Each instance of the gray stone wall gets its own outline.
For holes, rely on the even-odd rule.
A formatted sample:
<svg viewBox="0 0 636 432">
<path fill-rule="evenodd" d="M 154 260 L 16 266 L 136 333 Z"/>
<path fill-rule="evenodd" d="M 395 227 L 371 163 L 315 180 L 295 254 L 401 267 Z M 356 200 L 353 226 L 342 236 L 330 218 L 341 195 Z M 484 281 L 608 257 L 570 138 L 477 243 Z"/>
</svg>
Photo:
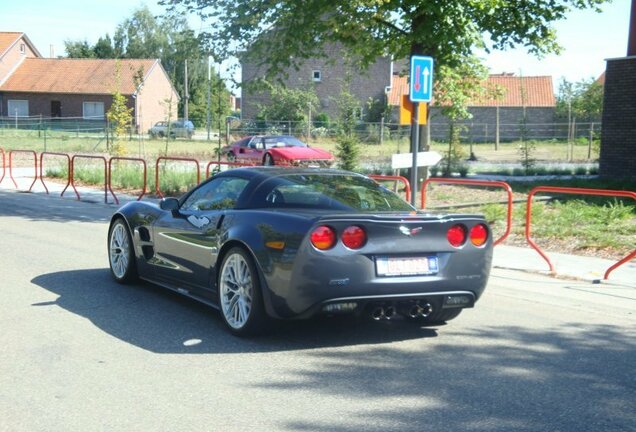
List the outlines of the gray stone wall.
<svg viewBox="0 0 636 432">
<path fill-rule="evenodd" d="M 526 124 L 526 139 L 550 139 L 560 136 L 567 137 L 567 124 L 562 125 L 555 124 L 555 107 L 529 107 L 525 108 L 527 119 Z M 474 117 L 461 123 L 466 127 L 461 134 L 464 141 L 483 142 L 493 142 L 495 138 L 497 119 L 497 107 L 472 107 L 468 109 Z M 499 107 L 499 136 L 501 142 L 520 140 L 521 135 L 521 126 L 525 110 L 521 107 Z M 432 107 L 430 124 L 431 128 L 431 138 L 437 140 L 448 140 L 448 118 L 442 115 L 440 107 Z"/>
<path fill-rule="evenodd" d="M 605 80 L 603 110 L 603 127 L 601 137 L 600 162 L 599 169 L 601 177 L 607 178 L 636 180 L 636 57 L 627 57 L 625 58 L 608 60 L 606 69 Z"/>
<path fill-rule="evenodd" d="M 391 85 L 391 59 L 387 57 L 381 57 L 365 71 L 349 67 L 345 60 L 345 53 L 342 48 L 334 45 L 326 48 L 327 59 L 307 59 L 298 70 L 290 69 L 286 78 L 282 78 L 282 83 L 288 88 L 297 88 L 306 89 L 312 85 L 320 101 L 319 112 L 326 112 L 333 121 L 337 118 L 337 108 L 334 100 L 340 93 L 348 73 L 352 76 L 349 90 L 360 100 L 362 107 L 366 109 L 366 103 L 369 98 L 383 101 L 385 97 L 385 88 Z M 263 92 L 256 92 L 244 87 L 242 91 L 241 106 L 241 115 L 243 119 L 248 120 L 255 119 L 259 111 L 259 105 L 265 105 L 270 102 L 269 95 Z M 260 67 L 254 62 L 244 59 L 242 63 L 242 82 L 245 84 L 264 75 L 264 67 Z M 313 71 L 320 71 L 321 81 L 313 81 Z"/>
</svg>

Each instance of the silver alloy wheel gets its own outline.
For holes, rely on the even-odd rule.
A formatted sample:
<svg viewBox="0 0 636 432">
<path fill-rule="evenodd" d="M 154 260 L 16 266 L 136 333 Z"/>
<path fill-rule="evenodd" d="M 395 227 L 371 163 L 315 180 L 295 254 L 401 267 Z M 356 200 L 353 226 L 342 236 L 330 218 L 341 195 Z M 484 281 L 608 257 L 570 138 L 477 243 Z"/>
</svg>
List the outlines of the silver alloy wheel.
<svg viewBox="0 0 636 432">
<path fill-rule="evenodd" d="M 225 260 L 222 270 L 220 281 L 220 291 L 221 309 L 224 317 L 229 326 L 237 330 L 242 328 L 247 322 L 250 316 L 252 310 L 253 288 L 252 274 L 249 266 L 245 258 L 240 253 L 234 253 Z"/>
<path fill-rule="evenodd" d="M 113 227 L 110 238 L 109 247 L 109 251 L 110 265 L 113 273 L 117 279 L 123 279 L 128 271 L 130 263 L 130 241 L 127 229 L 122 222 L 116 222 Z"/>
</svg>

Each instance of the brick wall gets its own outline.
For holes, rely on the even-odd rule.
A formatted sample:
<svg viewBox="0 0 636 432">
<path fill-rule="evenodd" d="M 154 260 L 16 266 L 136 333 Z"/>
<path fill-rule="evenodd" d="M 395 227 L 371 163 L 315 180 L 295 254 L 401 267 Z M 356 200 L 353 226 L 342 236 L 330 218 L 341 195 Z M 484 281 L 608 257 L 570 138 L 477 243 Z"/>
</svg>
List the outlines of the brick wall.
<svg viewBox="0 0 636 432">
<path fill-rule="evenodd" d="M 57 101 L 61 102 L 61 117 L 83 117 L 83 102 L 104 102 L 104 114 L 108 111 L 112 103 L 112 96 L 108 95 L 91 95 L 57 94 L 23 93 L 4 92 L 2 95 L 2 104 L 0 111 L 2 116 L 7 116 L 7 110 L 8 100 L 29 100 L 29 116 L 38 116 L 49 117 L 52 115 L 51 110 L 51 101 Z M 134 107 L 134 103 L 129 96 L 127 104 L 130 107 Z"/>
<path fill-rule="evenodd" d="M 636 56 L 617 59 L 611 59 L 607 61 L 604 91 L 603 114 L 603 125 L 601 137 L 600 162 L 600 177 L 619 179 L 627 179 L 636 180 Z"/>
<path fill-rule="evenodd" d="M 158 121 L 164 121 L 170 119 L 176 120 L 178 116 L 177 108 L 179 101 L 179 96 L 173 88 L 168 78 L 160 64 L 156 64 L 149 73 L 145 81 L 137 98 L 137 104 L 136 123 L 140 132 L 145 132 Z M 194 125 L 200 127 L 203 125 Z"/>
<path fill-rule="evenodd" d="M 347 73 L 352 72 L 354 77 L 351 81 L 350 90 L 361 102 L 364 108 L 369 97 L 383 102 L 385 95 L 385 88 L 391 85 L 391 59 L 387 57 L 381 57 L 364 72 L 357 69 L 352 70 L 345 64 L 343 50 L 335 45 L 326 47 L 327 59 L 307 59 L 298 70 L 290 69 L 287 78 L 282 81 L 287 88 L 299 88 L 306 89 L 308 85 L 313 85 L 320 101 L 319 112 L 326 112 L 333 121 L 337 118 L 337 109 L 334 99 L 340 94 Z M 243 119 L 255 119 L 259 111 L 259 105 L 266 105 L 270 100 L 267 93 L 255 92 L 244 88 L 242 92 L 241 107 L 241 115 Z M 256 64 L 245 59 L 242 63 L 242 83 L 249 83 L 252 79 L 264 76 L 264 69 Z M 319 82 L 313 81 L 312 71 L 320 71 L 321 78 Z"/>
</svg>

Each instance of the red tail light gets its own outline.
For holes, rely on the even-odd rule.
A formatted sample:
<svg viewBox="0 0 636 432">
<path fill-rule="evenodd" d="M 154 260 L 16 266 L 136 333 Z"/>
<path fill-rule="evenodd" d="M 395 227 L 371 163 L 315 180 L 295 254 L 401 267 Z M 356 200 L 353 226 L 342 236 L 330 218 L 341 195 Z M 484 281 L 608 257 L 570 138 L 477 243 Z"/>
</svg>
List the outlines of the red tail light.
<svg viewBox="0 0 636 432">
<path fill-rule="evenodd" d="M 465 243 L 467 234 L 467 230 L 465 226 L 460 224 L 458 224 L 451 227 L 447 232 L 447 239 L 453 247 L 461 247 Z"/>
<path fill-rule="evenodd" d="M 341 238 L 342 241 L 345 246 L 351 249 L 358 249 L 364 246 L 367 240 L 366 232 L 361 227 L 357 226 L 348 226 L 343 232 Z"/>
<path fill-rule="evenodd" d="M 320 250 L 326 250 L 331 248 L 335 245 L 336 241 L 336 233 L 331 227 L 327 226 L 319 226 L 314 229 L 310 235 L 310 240 L 313 246 Z"/>
<path fill-rule="evenodd" d="M 488 238 L 488 230 L 484 224 L 478 224 L 471 228 L 469 235 L 471 242 L 476 246 L 481 246 L 485 244 Z"/>
</svg>

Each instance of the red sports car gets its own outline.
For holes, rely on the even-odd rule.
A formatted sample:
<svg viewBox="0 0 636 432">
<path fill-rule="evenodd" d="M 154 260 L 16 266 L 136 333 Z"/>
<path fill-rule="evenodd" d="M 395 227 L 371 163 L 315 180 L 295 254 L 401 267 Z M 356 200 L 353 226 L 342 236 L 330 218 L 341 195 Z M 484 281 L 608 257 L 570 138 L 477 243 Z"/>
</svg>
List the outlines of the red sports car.
<svg viewBox="0 0 636 432">
<path fill-rule="evenodd" d="M 224 148 L 223 151 L 229 161 L 258 165 L 280 165 L 330 167 L 333 163 L 335 159 L 331 153 L 325 150 L 311 147 L 294 137 L 286 135 L 278 136 L 252 136 L 246 137 Z"/>
</svg>

